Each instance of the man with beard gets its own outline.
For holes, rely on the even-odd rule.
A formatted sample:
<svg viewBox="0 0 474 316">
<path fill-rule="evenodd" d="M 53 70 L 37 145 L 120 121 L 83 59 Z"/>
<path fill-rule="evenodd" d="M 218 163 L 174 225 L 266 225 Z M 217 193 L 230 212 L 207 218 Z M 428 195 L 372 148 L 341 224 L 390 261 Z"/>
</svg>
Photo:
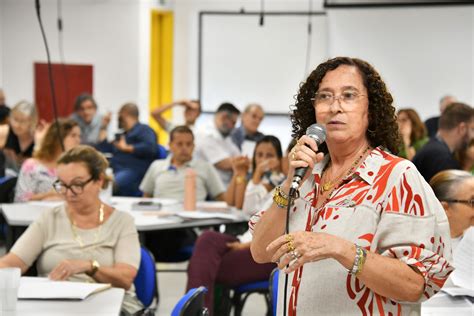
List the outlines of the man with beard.
<svg viewBox="0 0 474 316">
<path fill-rule="evenodd" d="M 232 164 L 231 162 L 233 157 L 240 155 L 240 150 L 233 142 L 230 135 L 235 126 L 240 113 L 240 112 L 232 103 L 223 103 L 218 108 L 214 118 L 214 126 L 209 128 L 201 135 L 197 135 L 196 140 L 196 158 L 204 160 L 209 162 L 215 166 L 225 186 L 227 187 L 232 177 Z"/>
<path fill-rule="evenodd" d="M 443 170 L 452 169 L 461 169 L 460 163 L 454 157 L 453 152 L 466 147 L 470 139 L 474 139 L 474 109 L 468 105 L 461 103 L 451 103 L 441 115 L 439 122 L 439 129 L 436 137 L 430 139 L 428 143 L 418 151 L 412 161 L 427 182 L 437 173 Z"/>
<path fill-rule="evenodd" d="M 139 185 L 148 168 L 157 156 L 157 138 L 155 133 L 149 126 L 139 122 L 139 111 L 137 105 L 132 103 L 126 103 L 121 108 L 119 112 L 119 128 L 124 130 L 123 134 L 118 134 L 115 141 L 111 143 L 104 141 L 100 143 L 97 147 L 100 151 L 112 153 L 111 166 L 114 172 L 114 195 L 125 196 L 142 196 Z"/>
</svg>

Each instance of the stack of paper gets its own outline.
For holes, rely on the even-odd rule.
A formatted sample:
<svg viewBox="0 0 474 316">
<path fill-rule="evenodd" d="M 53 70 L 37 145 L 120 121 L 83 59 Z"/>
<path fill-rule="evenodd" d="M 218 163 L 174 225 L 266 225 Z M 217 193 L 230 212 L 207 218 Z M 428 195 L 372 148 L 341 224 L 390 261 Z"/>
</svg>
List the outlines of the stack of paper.
<svg viewBox="0 0 474 316">
<path fill-rule="evenodd" d="M 52 281 L 47 278 L 27 277 L 22 277 L 20 281 L 20 285 L 18 293 L 18 299 L 33 300 L 82 300 L 93 294 L 107 289 L 111 287 L 111 284 L 95 283 L 69 282 L 70 281 Z"/>
<path fill-rule="evenodd" d="M 450 278 L 456 287 L 451 287 L 443 288 L 442 290 L 452 296 L 469 296 L 474 297 L 474 280 L 473 276 L 474 272 L 474 258 L 473 254 L 474 250 L 474 228 L 470 228 L 465 232 L 463 237 L 453 254 L 454 260 L 454 265 L 455 269 Z"/>
<path fill-rule="evenodd" d="M 217 218 L 224 219 L 237 220 L 239 219 L 239 215 L 235 214 L 224 213 L 218 212 L 213 212 L 191 211 L 185 211 L 181 212 L 177 212 L 176 215 L 183 218 L 190 219 L 208 219 Z"/>
</svg>

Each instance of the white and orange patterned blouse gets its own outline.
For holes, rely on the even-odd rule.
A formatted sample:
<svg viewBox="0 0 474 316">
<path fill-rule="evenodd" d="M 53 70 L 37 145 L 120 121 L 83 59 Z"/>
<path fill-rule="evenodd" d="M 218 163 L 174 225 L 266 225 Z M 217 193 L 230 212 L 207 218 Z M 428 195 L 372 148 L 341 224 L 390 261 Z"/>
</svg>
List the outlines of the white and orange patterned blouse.
<svg viewBox="0 0 474 316">
<path fill-rule="evenodd" d="M 425 278 L 425 290 L 419 302 L 413 303 L 396 301 L 380 296 L 369 289 L 335 260 L 330 259 L 307 263 L 289 275 L 287 315 L 415 315 L 420 313 L 420 303 L 438 292 L 452 271 L 449 223 L 442 207 L 429 186 L 410 161 L 391 155 L 379 147 L 373 150 L 356 170 L 354 175 L 347 177 L 339 187 L 333 191 L 328 202 L 318 209 L 315 208 L 322 170 L 328 162 L 328 156 L 313 168 L 313 175 L 300 187 L 300 197 L 295 203 L 290 215 L 290 231 L 304 231 L 323 232 L 339 236 L 380 255 L 395 258 L 417 268 Z M 249 224 L 251 231 L 265 211 L 261 211 L 251 218 Z M 280 273 L 278 297 L 283 297 L 284 273 Z M 282 300 L 278 299 L 278 315 L 282 315 Z"/>
</svg>

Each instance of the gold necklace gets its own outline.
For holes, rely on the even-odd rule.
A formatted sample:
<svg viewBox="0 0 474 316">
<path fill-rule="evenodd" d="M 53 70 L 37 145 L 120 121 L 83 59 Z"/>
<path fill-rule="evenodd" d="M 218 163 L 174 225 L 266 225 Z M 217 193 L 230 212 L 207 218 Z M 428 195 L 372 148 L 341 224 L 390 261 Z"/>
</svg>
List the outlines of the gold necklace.
<svg viewBox="0 0 474 316">
<path fill-rule="evenodd" d="M 347 172 L 343 172 L 337 177 L 333 180 L 329 180 L 324 183 L 321 182 L 320 188 L 322 194 L 332 189 L 334 186 L 339 184 L 340 180 L 348 176 L 353 172 L 355 171 L 361 160 L 369 150 L 371 146 L 367 146 L 366 148 L 361 155 L 359 155 L 357 159 L 353 162 Z M 330 161 L 326 166 L 323 172 L 325 172 L 330 163 Z M 321 179 L 322 181 L 322 176 Z"/>
<path fill-rule="evenodd" d="M 102 202 L 99 211 L 99 227 L 96 231 L 94 235 L 94 240 L 92 244 L 95 249 L 102 227 L 102 226 L 104 219 L 104 205 Z M 71 228 L 73 235 L 74 239 L 79 245 L 79 246 L 83 249 L 85 245 L 81 237 L 78 233 L 76 229 L 77 225 L 70 214 L 70 220 Z"/>
</svg>

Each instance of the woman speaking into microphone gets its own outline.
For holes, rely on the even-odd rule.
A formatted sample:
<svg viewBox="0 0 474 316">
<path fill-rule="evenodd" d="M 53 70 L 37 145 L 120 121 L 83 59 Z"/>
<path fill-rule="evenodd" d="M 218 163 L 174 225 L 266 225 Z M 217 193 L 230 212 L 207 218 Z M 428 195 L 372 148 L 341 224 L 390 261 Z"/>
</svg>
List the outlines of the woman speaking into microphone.
<svg viewBox="0 0 474 316">
<path fill-rule="evenodd" d="M 290 166 L 288 178 L 275 192 L 272 206 L 251 218 L 250 226 L 255 231 L 250 249 L 256 262 L 276 262 L 284 273 L 280 273 L 278 296 L 278 314 L 299 315 L 407 315 L 419 312 L 421 303 L 439 291 L 452 270 L 449 225 L 442 207 L 425 181 L 411 162 L 394 155 L 400 147 L 400 138 L 391 96 L 377 71 L 364 60 L 343 57 L 338 57 L 320 64 L 310 75 L 300 88 L 292 115 L 292 131 L 299 140 L 289 156 Z M 314 139 L 304 134 L 307 127 L 317 122 L 326 128 L 326 142 L 318 147 Z M 299 186 L 299 193 L 293 203 L 288 196 L 294 172 L 298 167 L 309 167 Z M 285 234 L 286 210 L 290 202 L 289 234 Z M 284 274 L 290 277 L 285 290 Z"/>
</svg>

